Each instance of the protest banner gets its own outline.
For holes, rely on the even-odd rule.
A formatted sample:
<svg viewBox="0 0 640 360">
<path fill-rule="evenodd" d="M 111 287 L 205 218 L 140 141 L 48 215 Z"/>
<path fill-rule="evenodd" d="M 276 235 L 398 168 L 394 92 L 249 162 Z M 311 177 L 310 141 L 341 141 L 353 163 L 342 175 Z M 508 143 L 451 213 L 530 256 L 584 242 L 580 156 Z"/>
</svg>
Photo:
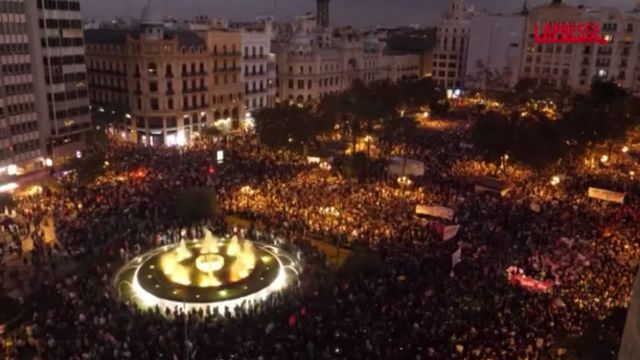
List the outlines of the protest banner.
<svg viewBox="0 0 640 360">
<path fill-rule="evenodd" d="M 453 220 L 455 213 L 453 209 L 445 207 L 439 206 L 429 206 L 417 205 L 415 210 L 416 214 L 421 215 L 425 215 L 444 219 L 449 220 Z"/>
</svg>

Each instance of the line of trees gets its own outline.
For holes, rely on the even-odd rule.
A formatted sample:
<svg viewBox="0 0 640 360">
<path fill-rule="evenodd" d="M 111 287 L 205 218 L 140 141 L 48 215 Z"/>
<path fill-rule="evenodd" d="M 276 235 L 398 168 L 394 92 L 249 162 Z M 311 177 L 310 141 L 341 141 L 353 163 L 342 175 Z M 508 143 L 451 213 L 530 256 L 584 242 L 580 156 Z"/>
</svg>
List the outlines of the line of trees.
<svg viewBox="0 0 640 360">
<path fill-rule="evenodd" d="M 393 83 L 386 81 L 377 81 L 367 85 L 357 80 L 351 88 L 340 94 L 326 96 L 314 106 L 301 106 L 286 104 L 280 104 L 275 107 L 264 109 L 255 114 L 256 130 L 261 142 L 266 146 L 277 149 L 285 148 L 303 151 L 317 140 L 318 136 L 330 133 L 339 127 L 343 139 L 348 139 L 354 149 L 358 137 L 374 133 L 377 128 L 387 141 L 392 141 L 406 132 L 404 128 L 398 131 L 398 125 L 408 125 L 409 121 L 399 120 L 405 113 L 427 109 L 432 113 L 445 112 L 448 108 L 444 91 L 436 86 L 431 79 L 410 80 Z"/>
<path fill-rule="evenodd" d="M 606 141 L 624 138 L 627 131 L 640 123 L 640 102 L 629 93 L 614 83 L 597 81 L 592 84 L 591 91 L 585 95 L 575 95 L 570 101 L 569 109 L 556 120 L 550 119 L 542 112 L 529 112 L 524 116 L 518 111 L 508 112 L 488 111 L 481 114 L 473 129 L 473 138 L 477 147 L 483 150 L 488 160 L 496 160 L 505 153 L 515 160 L 531 166 L 541 167 L 558 160 L 569 151 L 582 151 L 589 143 Z"/>
</svg>

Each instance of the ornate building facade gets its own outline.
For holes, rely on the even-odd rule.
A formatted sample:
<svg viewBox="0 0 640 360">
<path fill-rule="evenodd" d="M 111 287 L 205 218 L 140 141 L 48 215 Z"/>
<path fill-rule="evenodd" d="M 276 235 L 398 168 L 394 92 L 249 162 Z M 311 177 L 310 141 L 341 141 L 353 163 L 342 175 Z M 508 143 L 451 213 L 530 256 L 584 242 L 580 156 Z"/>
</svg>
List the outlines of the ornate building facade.
<svg viewBox="0 0 640 360">
<path fill-rule="evenodd" d="M 318 101 L 329 94 L 336 94 L 347 89 L 357 80 L 367 83 L 379 80 L 397 81 L 403 78 L 412 78 L 421 76 L 421 57 L 417 54 L 386 51 L 384 44 L 380 42 L 373 32 L 362 32 L 350 27 L 332 29 L 316 26 L 328 22 L 328 20 L 317 21 L 313 16 L 306 15 L 297 18 L 294 24 L 280 25 L 274 44 L 277 66 L 276 96 L 278 100 L 299 103 Z"/>
<path fill-rule="evenodd" d="M 98 29 L 86 30 L 90 93 L 92 103 L 96 106 L 124 108 L 127 114 L 118 128 L 121 137 L 129 141 L 152 146 L 179 146 L 187 143 L 203 128 L 216 124 L 226 130 L 237 128 L 244 117 L 244 92 L 241 76 L 241 52 L 240 33 L 211 24 L 199 24 L 191 29 L 166 28 L 163 23 L 160 4 L 155 0 L 151 0 L 145 9 L 139 26 L 125 29 Z"/>
</svg>

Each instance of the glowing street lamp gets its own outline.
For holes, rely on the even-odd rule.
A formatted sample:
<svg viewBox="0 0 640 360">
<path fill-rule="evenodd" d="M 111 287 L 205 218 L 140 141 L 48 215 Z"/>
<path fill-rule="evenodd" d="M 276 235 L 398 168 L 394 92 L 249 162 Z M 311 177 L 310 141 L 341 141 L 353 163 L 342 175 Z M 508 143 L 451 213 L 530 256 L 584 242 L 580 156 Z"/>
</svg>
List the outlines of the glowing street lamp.
<svg viewBox="0 0 640 360">
<path fill-rule="evenodd" d="M 328 162 L 324 161 L 319 164 L 319 166 L 320 168 L 325 171 L 329 171 L 333 168 L 332 167 Z"/>
<path fill-rule="evenodd" d="M 600 161 L 604 164 L 606 164 L 609 160 L 609 156 L 607 155 L 602 155 L 600 159 Z"/>
<path fill-rule="evenodd" d="M 508 154 L 503 154 L 505 155 L 502 155 L 500 159 L 501 159 L 500 169 L 505 170 L 505 173 L 508 164 L 509 156 Z"/>
<path fill-rule="evenodd" d="M 629 150 L 628 146 L 623 146 L 621 151 L 623 152 L 621 153 L 625 153 L 625 154 L 629 152 Z"/>
<path fill-rule="evenodd" d="M 405 176 L 402 176 L 397 178 L 397 182 L 402 188 L 411 186 L 412 182 L 412 180 Z"/>
<path fill-rule="evenodd" d="M 559 176 L 555 175 L 557 176 L 552 176 L 550 183 L 551 185 L 556 186 L 560 183 L 561 180 Z"/>
</svg>

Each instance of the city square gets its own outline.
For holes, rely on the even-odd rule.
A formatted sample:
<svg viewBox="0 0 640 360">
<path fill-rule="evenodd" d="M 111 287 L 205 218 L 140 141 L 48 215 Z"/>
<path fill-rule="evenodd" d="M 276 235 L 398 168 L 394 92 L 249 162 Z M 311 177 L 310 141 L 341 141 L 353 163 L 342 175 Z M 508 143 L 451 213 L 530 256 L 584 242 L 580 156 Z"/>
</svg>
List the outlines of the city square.
<svg viewBox="0 0 640 360">
<path fill-rule="evenodd" d="M 247 23 L 195 14 L 193 21 L 177 21 L 160 1 L 146 0 L 134 20 L 83 20 L 77 0 L 32 2 L 12 0 L 9 8 L 0 0 L 0 13 L 25 13 L 16 22 L 37 20 L 25 33 L 30 52 L 50 58 L 27 72 L 35 85 L 29 89 L 33 106 L 17 109 L 9 92 L 13 75 L 2 72 L 10 145 L 0 145 L 0 354 L 6 359 L 264 359 L 639 359 L 640 261 L 640 72 L 640 7 L 620 9 L 601 3 L 588 8 L 558 0 L 494 5 L 511 13 L 492 13 L 461 0 L 442 1 L 444 13 L 434 27 L 340 26 L 335 19 L 337 1 L 319 0 L 307 3 L 316 10 L 289 21 L 266 15 Z M 48 30 L 68 27 L 61 37 L 79 39 L 61 43 Z M 58 96 L 57 78 L 77 85 Z M 47 37 L 33 45 L 38 18 Z M 59 48 L 82 52 L 82 59 L 58 55 Z M 20 49 L 7 46 L 0 55 L 9 59 Z M 51 122 L 31 128 L 32 115 Z"/>
</svg>

